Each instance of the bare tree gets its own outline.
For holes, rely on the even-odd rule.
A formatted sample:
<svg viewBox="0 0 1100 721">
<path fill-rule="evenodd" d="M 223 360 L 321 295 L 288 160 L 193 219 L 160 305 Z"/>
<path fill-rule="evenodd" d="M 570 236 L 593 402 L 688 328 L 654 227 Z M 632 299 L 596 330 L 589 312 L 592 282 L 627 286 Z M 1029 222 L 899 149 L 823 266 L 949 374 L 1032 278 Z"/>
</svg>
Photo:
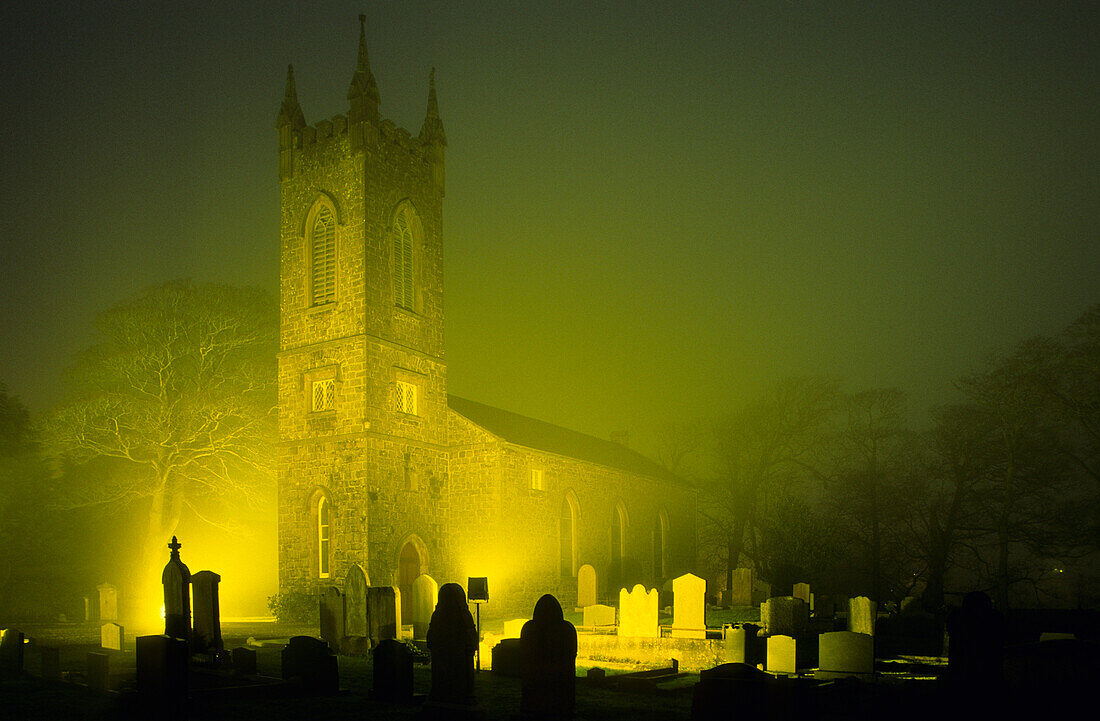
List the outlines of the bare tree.
<svg viewBox="0 0 1100 721">
<path fill-rule="evenodd" d="M 781 381 L 747 407 L 720 420 L 714 427 L 713 444 L 715 471 L 713 477 L 701 484 L 703 503 L 701 512 L 700 545 L 724 566 L 727 590 L 731 588 L 733 571 L 740 564 L 742 555 L 751 557 L 759 570 L 758 554 L 753 542 L 759 536 L 762 515 L 772 494 L 785 495 L 794 484 L 811 476 L 817 448 L 814 438 L 835 406 L 837 383 L 819 378 L 799 378 Z"/>
<path fill-rule="evenodd" d="M 277 343 L 277 306 L 264 291 L 177 281 L 154 288 L 101 314 L 96 321 L 96 343 L 79 357 L 70 375 L 69 396 L 44 422 L 51 447 L 63 457 L 78 461 L 101 457 L 120 459 L 132 472 L 114 474 L 108 483 L 86 484 L 78 479 L 59 488 L 61 503 L 70 507 L 138 501 L 146 511 L 140 584 L 161 565 L 165 545 L 186 509 L 204 521 L 223 526 L 232 523 L 232 514 L 224 512 L 235 503 L 256 503 L 272 488 L 275 427 L 275 355 Z"/>
</svg>

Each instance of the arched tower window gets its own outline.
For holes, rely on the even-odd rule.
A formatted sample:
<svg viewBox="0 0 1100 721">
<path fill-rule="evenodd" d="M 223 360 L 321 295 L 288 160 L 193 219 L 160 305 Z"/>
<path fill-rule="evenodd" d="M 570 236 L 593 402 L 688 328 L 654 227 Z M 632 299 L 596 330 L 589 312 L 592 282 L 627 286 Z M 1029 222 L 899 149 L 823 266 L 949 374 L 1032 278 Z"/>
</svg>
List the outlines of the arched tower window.
<svg viewBox="0 0 1100 721">
<path fill-rule="evenodd" d="M 329 205 L 322 204 L 316 212 L 310 231 L 311 263 L 311 285 L 313 306 L 334 302 L 336 285 L 336 250 L 335 217 Z"/>
<path fill-rule="evenodd" d="M 573 576 L 576 572 L 575 561 L 576 557 L 577 511 L 574 498 L 571 493 L 567 493 L 562 503 L 559 522 L 560 572 L 561 576 Z"/>
<path fill-rule="evenodd" d="M 655 521 L 653 536 L 653 555 L 654 567 L 653 574 L 656 579 L 666 578 L 668 574 L 668 540 L 669 526 L 667 513 L 663 509 L 658 512 Z"/>
<path fill-rule="evenodd" d="M 330 505 L 326 496 L 322 495 L 318 497 L 316 518 L 317 524 L 318 578 L 328 578 L 330 574 L 331 542 L 331 512 Z"/>
<path fill-rule="evenodd" d="M 392 229 L 393 249 L 393 280 L 395 305 L 408 310 L 415 310 L 415 280 L 414 266 L 415 236 L 418 228 L 415 213 L 410 204 L 404 203 L 397 211 Z"/>
</svg>

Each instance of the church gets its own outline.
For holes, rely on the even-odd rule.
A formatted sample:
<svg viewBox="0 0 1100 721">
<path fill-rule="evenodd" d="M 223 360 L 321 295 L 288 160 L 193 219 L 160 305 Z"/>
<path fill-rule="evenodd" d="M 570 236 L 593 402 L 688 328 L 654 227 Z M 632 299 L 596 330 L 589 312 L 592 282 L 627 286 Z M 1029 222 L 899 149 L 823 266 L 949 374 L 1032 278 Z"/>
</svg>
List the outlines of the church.
<svg viewBox="0 0 1100 721">
<path fill-rule="evenodd" d="M 528 614 L 541 594 L 554 593 L 567 608 L 576 602 L 578 569 L 586 563 L 596 568 L 600 598 L 617 597 L 618 586 L 641 582 L 652 588 L 695 567 L 696 491 L 652 461 L 621 445 L 448 394 L 444 333 L 442 215 L 447 144 L 431 73 L 424 122 L 416 136 L 379 115 L 380 97 L 361 26 L 357 63 L 351 78 L 347 113 L 309 125 L 298 102 L 293 69 L 288 67 L 285 96 L 277 117 L 281 218 L 278 492 L 279 580 L 281 593 L 340 586 L 353 564 L 365 568 L 371 584 L 398 586 L 407 605 L 413 580 L 425 573 L 440 584 L 487 576 L 491 608 L 498 613 Z"/>
</svg>

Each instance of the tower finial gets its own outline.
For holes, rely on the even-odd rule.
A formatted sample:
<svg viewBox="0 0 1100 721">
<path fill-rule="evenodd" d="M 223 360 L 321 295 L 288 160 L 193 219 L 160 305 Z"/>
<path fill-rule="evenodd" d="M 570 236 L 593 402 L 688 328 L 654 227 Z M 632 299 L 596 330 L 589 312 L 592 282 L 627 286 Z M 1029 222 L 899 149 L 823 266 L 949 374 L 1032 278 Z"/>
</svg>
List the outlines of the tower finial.
<svg viewBox="0 0 1100 721">
<path fill-rule="evenodd" d="M 284 99 L 277 117 L 277 128 L 287 123 L 298 129 L 306 125 L 302 111 L 300 107 L 296 92 L 296 85 L 292 65 L 288 64 L 286 85 Z"/>
<path fill-rule="evenodd" d="M 429 78 L 429 89 L 426 115 L 419 136 L 423 142 L 437 142 L 442 145 L 446 146 L 446 139 L 439 113 L 435 82 L 435 68 L 431 67 Z"/>
<path fill-rule="evenodd" d="M 361 27 L 359 40 L 357 64 L 348 93 L 348 98 L 351 103 L 351 115 L 377 120 L 377 107 L 380 101 L 377 85 L 370 68 L 365 32 L 365 24 L 366 16 L 362 14 L 359 17 Z"/>
</svg>

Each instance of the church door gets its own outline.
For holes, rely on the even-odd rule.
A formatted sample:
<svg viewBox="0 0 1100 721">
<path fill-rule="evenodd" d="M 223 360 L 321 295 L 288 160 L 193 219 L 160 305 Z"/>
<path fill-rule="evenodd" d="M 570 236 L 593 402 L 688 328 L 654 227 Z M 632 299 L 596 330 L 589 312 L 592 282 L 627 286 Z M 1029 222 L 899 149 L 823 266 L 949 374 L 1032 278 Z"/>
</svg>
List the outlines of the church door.
<svg viewBox="0 0 1100 721">
<path fill-rule="evenodd" d="M 401 595 L 402 613 L 402 619 L 412 619 L 412 591 L 413 581 L 421 574 L 419 553 L 412 542 L 407 542 L 402 548 L 399 558 L 398 586 Z"/>
</svg>

